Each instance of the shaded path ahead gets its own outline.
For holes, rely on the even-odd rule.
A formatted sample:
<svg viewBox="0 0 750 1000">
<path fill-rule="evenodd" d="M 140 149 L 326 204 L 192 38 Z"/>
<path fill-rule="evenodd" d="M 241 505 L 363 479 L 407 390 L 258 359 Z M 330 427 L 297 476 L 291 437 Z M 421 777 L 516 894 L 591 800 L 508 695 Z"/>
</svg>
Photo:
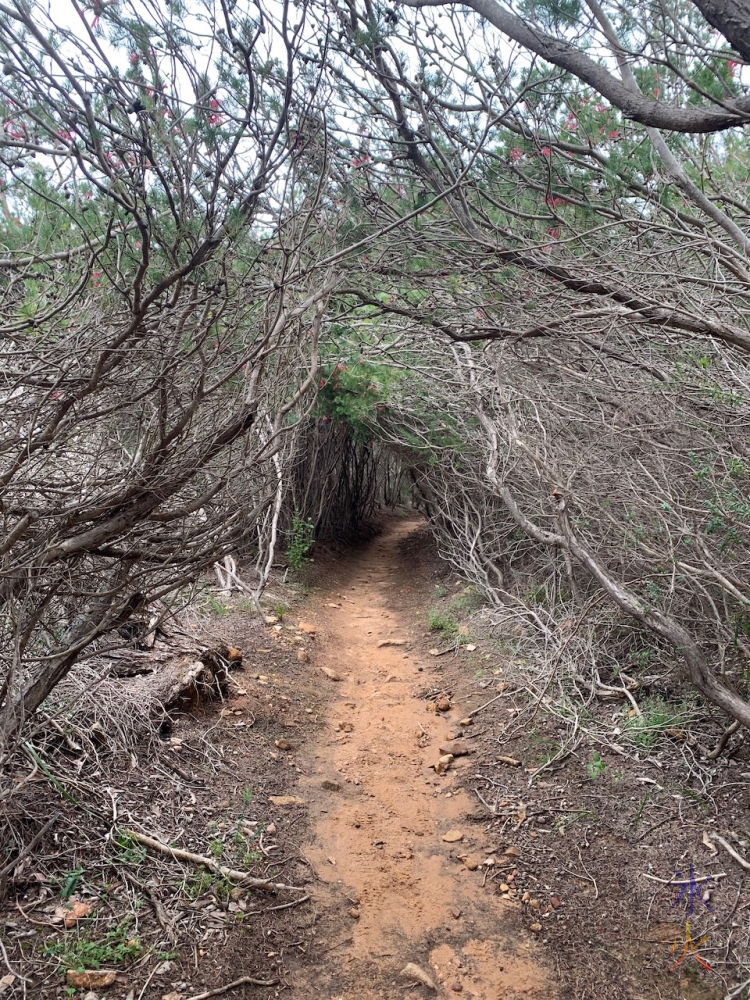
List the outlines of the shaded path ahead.
<svg viewBox="0 0 750 1000">
<path fill-rule="evenodd" d="M 535 941 L 520 934 L 511 908 L 519 905 L 489 894 L 482 887 L 482 869 L 471 871 L 459 858 L 469 855 L 481 862 L 498 847 L 474 801 L 456 787 L 456 773 L 473 766 L 471 757 L 457 758 L 450 774 L 440 777 L 429 767 L 439 759 L 439 746 L 459 733 L 460 705 L 443 715 L 427 711 L 428 703 L 418 695 L 441 684 L 432 658 L 420 656 L 416 642 L 425 638 L 425 610 L 408 610 L 415 600 L 407 558 L 398 545 L 419 524 L 413 520 L 392 519 L 381 536 L 336 570 L 337 581 L 316 601 L 317 649 L 312 667 L 331 694 L 325 728 L 308 764 L 299 790 L 309 802 L 313 841 L 303 849 L 317 876 L 317 900 L 322 909 L 340 911 L 339 934 L 323 944 L 312 968 L 299 969 L 294 984 L 296 996 L 346 1000 L 391 1000 L 409 993 L 409 981 L 398 974 L 408 962 L 417 963 L 438 984 L 438 996 L 488 1000 L 556 996 L 551 972 L 545 968 Z M 463 833 L 461 842 L 445 843 L 442 836 L 453 829 Z M 426 986 L 416 986 L 414 996 L 435 996 Z M 325 669 L 341 677 L 338 683 L 326 676 Z"/>
</svg>

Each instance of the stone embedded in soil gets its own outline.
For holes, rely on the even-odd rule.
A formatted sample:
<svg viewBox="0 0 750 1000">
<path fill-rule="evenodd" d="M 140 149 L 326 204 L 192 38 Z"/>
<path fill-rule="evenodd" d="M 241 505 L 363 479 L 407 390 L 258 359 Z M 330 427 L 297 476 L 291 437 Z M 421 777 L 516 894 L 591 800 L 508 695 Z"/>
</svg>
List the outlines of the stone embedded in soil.
<svg viewBox="0 0 750 1000">
<path fill-rule="evenodd" d="M 286 751 L 292 750 L 292 745 L 287 740 L 283 739 L 275 740 L 275 746 L 279 749 Z"/>
<path fill-rule="evenodd" d="M 507 766 L 517 767 L 521 765 L 521 761 L 515 758 L 509 756 L 501 755 L 497 757 L 497 762 L 506 764 Z"/>
<path fill-rule="evenodd" d="M 298 626 L 299 630 L 313 636 L 317 632 L 317 628 L 313 625 L 306 622 L 301 621 Z"/>
<path fill-rule="evenodd" d="M 478 869 L 480 865 L 480 858 L 475 855 L 467 855 L 463 857 L 462 856 L 461 860 L 465 867 L 470 871 L 474 871 Z"/>
<path fill-rule="evenodd" d="M 467 717 L 461 720 L 460 719 L 459 725 L 462 727 L 469 726 L 473 724 L 473 720 L 471 717 Z"/>
<path fill-rule="evenodd" d="M 349 916 L 356 920 L 360 919 L 360 910 L 352 906 L 348 911 Z"/>
<path fill-rule="evenodd" d="M 71 970 L 67 970 L 66 975 L 66 981 L 69 986 L 81 989 L 106 988 L 114 984 L 116 977 L 116 972 L 109 970 L 89 970 L 83 971 Z"/>
<path fill-rule="evenodd" d="M 336 726 L 336 730 L 338 731 L 350 733 L 353 732 L 354 728 L 353 724 L 349 722 L 338 722 Z"/>
<path fill-rule="evenodd" d="M 536 933 L 540 932 L 542 930 L 542 926 L 541 923 L 535 923 L 530 925 L 530 930 Z"/>
<path fill-rule="evenodd" d="M 464 837 L 464 835 L 461 831 L 457 830 L 451 830 L 442 835 L 442 841 L 449 843 L 456 843 L 462 841 Z"/>
<path fill-rule="evenodd" d="M 309 662 L 309 655 L 305 649 L 298 649 L 297 654 L 297 658 L 298 662 L 305 663 Z"/>
<path fill-rule="evenodd" d="M 457 992 L 462 992 L 463 988 L 462 984 L 458 980 L 457 982 L 452 983 L 450 987 L 452 991 Z"/>
<path fill-rule="evenodd" d="M 341 681 L 341 676 L 333 669 L 328 667 L 322 666 L 320 669 L 330 680 L 335 681 Z"/>
<path fill-rule="evenodd" d="M 510 846 L 503 852 L 505 856 L 512 857 L 520 857 L 521 853 L 520 849 L 514 846 Z"/>
<path fill-rule="evenodd" d="M 406 640 L 398 639 L 385 639 L 387 640 L 382 640 L 377 643 L 377 648 L 381 648 L 393 646 L 401 646 L 406 645 Z"/>
<path fill-rule="evenodd" d="M 441 754 L 447 754 L 456 757 L 465 756 L 471 753 L 471 749 L 465 741 L 458 739 L 454 739 L 440 745 L 439 750 Z"/>
<path fill-rule="evenodd" d="M 452 706 L 450 700 L 446 697 L 441 697 L 435 702 L 437 711 L 442 712 L 446 712 L 450 710 Z"/>
<path fill-rule="evenodd" d="M 450 911 L 455 920 L 460 918 L 462 914 L 461 910 L 457 908 L 454 908 Z"/>
<path fill-rule="evenodd" d="M 401 977 L 418 981 L 433 991 L 437 991 L 437 987 L 429 975 L 424 970 L 414 963 L 409 962 L 401 971 Z"/>
<path fill-rule="evenodd" d="M 242 652 L 238 647 L 228 646 L 226 653 L 226 658 L 229 662 L 234 663 L 241 662 L 243 658 Z"/>
<path fill-rule="evenodd" d="M 269 802 L 275 806 L 284 807 L 297 805 L 302 806 L 306 805 L 306 800 L 303 799 L 297 796 L 289 795 L 283 795 L 279 796 L 269 796 Z"/>
<path fill-rule="evenodd" d="M 341 786 L 338 782 L 326 779 L 321 784 L 321 788 L 325 790 L 337 792 L 341 790 Z"/>
</svg>

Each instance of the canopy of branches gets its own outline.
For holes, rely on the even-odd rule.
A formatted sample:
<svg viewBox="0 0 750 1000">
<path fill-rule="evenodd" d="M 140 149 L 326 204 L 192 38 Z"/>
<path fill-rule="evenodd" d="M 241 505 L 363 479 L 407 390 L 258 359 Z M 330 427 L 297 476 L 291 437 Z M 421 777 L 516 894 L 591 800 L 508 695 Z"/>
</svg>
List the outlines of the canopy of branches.
<svg viewBox="0 0 750 1000">
<path fill-rule="evenodd" d="M 750 439 L 750 207 L 747 202 L 750 9 L 740 0 L 621 5 L 590 0 L 528 4 L 301 0 L 275 3 L 94 0 L 90 3 L 11 0 L 0 6 L 0 243 L 0 519 L 0 746 L 8 744 L 76 662 L 112 642 L 128 617 L 184 601 L 184 588 L 224 555 L 240 550 L 255 560 L 261 594 L 280 534 L 296 523 L 330 534 L 368 514 L 376 497 L 396 500 L 410 482 L 448 557 L 496 603 L 545 594 L 531 617 L 551 635 L 561 619 L 600 597 L 650 636 L 668 669 L 677 661 L 701 693 L 743 724 L 750 724 L 746 685 L 750 643 Z M 601 637 L 601 657 L 616 656 Z"/>
</svg>

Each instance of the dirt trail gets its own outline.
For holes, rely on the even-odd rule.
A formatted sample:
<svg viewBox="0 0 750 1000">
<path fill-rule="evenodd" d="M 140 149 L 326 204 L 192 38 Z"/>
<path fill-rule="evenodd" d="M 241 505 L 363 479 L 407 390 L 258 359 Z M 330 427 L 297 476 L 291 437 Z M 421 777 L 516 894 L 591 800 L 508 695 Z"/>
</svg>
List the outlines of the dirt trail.
<svg viewBox="0 0 750 1000">
<path fill-rule="evenodd" d="M 303 850 L 321 883 L 318 901 L 327 911 L 336 906 L 342 914 L 339 937 L 322 943 L 314 968 L 300 969 L 294 984 L 298 995 L 359 1000 L 403 997 L 411 988 L 399 972 L 409 961 L 419 964 L 438 985 L 439 996 L 486 1000 L 556 996 L 552 975 L 544 966 L 536 941 L 519 930 L 513 903 L 484 891 L 482 869 L 471 871 L 458 859 L 470 853 L 483 861 L 496 846 L 483 824 L 468 820 L 479 810 L 457 786 L 456 776 L 471 766 L 472 757 L 457 758 L 452 772 L 439 778 L 430 767 L 439 758 L 439 746 L 459 732 L 460 704 L 445 715 L 428 712 L 418 692 L 441 685 L 440 679 L 414 644 L 424 638 L 424 621 L 399 606 L 399 591 L 409 573 L 408 559 L 399 550 L 399 542 L 418 525 L 412 520 L 393 520 L 382 535 L 337 573 L 338 581 L 318 602 L 316 618 L 319 634 L 313 666 L 332 693 L 325 728 L 299 789 L 309 802 L 313 837 Z M 463 832 L 463 842 L 446 843 L 441 836 L 454 828 Z M 325 677 L 323 666 L 342 678 L 338 684 Z M 415 987 L 414 996 L 430 994 L 426 987 Z M 383 641 L 404 641 L 405 645 L 382 646 Z"/>
</svg>

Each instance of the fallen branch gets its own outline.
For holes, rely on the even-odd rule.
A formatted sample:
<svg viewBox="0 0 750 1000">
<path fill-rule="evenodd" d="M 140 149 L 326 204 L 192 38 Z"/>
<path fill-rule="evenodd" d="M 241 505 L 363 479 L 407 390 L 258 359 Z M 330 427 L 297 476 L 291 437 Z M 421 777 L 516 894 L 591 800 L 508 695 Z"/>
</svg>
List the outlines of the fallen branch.
<svg viewBox="0 0 750 1000">
<path fill-rule="evenodd" d="M 203 866 L 214 872 L 222 877 L 246 886 L 271 891 L 278 890 L 305 891 L 301 888 L 281 883 L 274 883 L 268 879 L 261 879 L 249 876 L 246 872 L 235 870 L 222 865 L 210 858 L 196 854 L 186 850 L 169 846 L 150 836 L 128 829 L 123 831 L 124 835 L 132 838 L 144 846 L 172 858 Z"/>
<path fill-rule="evenodd" d="M 706 753 L 707 760 L 716 760 L 722 753 L 730 737 L 741 728 L 741 723 L 736 720 L 729 727 L 724 730 L 720 739 L 716 747 L 713 751 Z"/>
<path fill-rule="evenodd" d="M 260 986 L 273 986 L 279 983 L 279 979 L 267 980 L 261 980 L 253 978 L 249 976 L 243 976 L 236 980 L 221 987 L 188 997 L 187 1000 L 202 1000 L 225 993 L 232 989 L 245 984 Z"/>
<path fill-rule="evenodd" d="M 723 837 L 715 833 L 710 833 L 709 837 L 714 840 L 718 841 L 730 855 L 743 869 L 750 871 L 750 864 L 739 854 L 733 848 Z"/>
</svg>

